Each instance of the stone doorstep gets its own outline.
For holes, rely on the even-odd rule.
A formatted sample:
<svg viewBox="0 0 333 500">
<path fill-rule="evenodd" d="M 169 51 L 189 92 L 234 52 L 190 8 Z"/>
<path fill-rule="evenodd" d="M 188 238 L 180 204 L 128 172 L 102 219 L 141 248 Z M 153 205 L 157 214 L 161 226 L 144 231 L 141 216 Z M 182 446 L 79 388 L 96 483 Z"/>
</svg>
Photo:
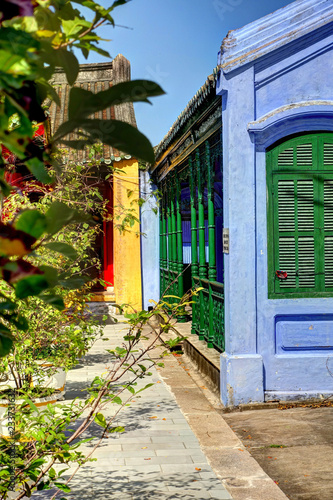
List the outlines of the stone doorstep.
<svg viewBox="0 0 333 500">
<path fill-rule="evenodd" d="M 117 316 L 118 310 L 115 300 L 114 295 L 111 295 L 106 292 L 98 292 L 100 295 L 95 294 L 89 301 L 87 300 L 86 302 L 91 312 L 96 315 L 99 316 L 107 315 L 109 323 L 114 323 L 113 316 Z"/>
<path fill-rule="evenodd" d="M 112 291 L 110 291 L 106 290 L 108 291 L 99 292 L 95 292 L 87 302 L 110 302 L 115 303 L 116 298 L 114 292 Z"/>
</svg>

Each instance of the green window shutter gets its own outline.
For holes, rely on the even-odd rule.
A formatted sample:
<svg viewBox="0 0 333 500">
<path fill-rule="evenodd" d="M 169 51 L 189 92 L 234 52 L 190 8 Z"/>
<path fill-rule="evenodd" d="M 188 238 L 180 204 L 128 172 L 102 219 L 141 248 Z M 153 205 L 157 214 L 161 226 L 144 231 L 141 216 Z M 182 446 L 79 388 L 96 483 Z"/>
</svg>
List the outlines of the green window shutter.
<svg viewBox="0 0 333 500">
<path fill-rule="evenodd" d="M 274 190 L 277 194 L 274 211 L 275 270 L 287 272 L 288 276 L 286 280 L 279 280 L 275 278 L 275 293 L 294 292 L 302 292 L 315 287 L 315 232 L 314 217 L 315 213 L 314 206 L 314 182 L 310 179 L 299 179 L 297 174 L 285 175 L 274 175 Z"/>
<path fill-rule="evenodd" d="M 333 179 L 324 179 L 323 183 L 324 187 L 324 216 L 323 214 L 324 222 L 324 265 L 325 287 L 326 290 L 333 290 Z"/>
<path fill-rule="evenodd" d="M 328 143 L 324 143 L 323 151 L 324 159 L 324 166 L 332 166 L 333 164 L 333 144 Z"/>
<path fill-rule="evenodd" d="M 268 217 L 268 284 L 270 298 L 332 296 L 333 292 L 333 133 L 320 133 L 298 137 L 279 145 L 267 153 Z M 285 280 L 277 279 L 276 270 L 287 272 L 288 276 Z"/>
</svg>

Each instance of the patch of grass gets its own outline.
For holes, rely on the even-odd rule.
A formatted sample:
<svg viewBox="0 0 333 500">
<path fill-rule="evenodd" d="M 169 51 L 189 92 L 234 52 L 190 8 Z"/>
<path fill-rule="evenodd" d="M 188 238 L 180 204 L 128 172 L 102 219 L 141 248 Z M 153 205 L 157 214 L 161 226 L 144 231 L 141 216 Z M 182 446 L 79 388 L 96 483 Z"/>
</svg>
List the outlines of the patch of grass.
<svg viewBox="0 0 333 500">
<path fill-rule="evenodd" d="M 279 444 L 273 444 L 268 446 L 270 447 L 268 448 L 287 448 L 287 446 Z"/>
</svg>

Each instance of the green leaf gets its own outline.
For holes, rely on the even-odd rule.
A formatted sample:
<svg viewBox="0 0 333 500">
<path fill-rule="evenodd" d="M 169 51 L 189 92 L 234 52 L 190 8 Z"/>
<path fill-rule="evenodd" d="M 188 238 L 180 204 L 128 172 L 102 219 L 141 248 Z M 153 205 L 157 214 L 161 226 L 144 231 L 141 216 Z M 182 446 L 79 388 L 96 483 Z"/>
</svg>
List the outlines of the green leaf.
<svg viewBox="0 0 333 500">
<path fill-rule="evenodd" d="M 84 46 L 79 46 L 80 49 L 81 47 L 81 51 L 83 55 L 86 58 L 84 59 L 88 59 L 89 55 L 89 50 Z"/>
<path fill-rule="evenodd" d="M 26 160 L 25 164 L 31 172 L 38 180 L 44 184 L 49 184 L 53 182 L 54 180 L 49 174 L 45 166 L 44 162 L 43 162 L 36 157 Z"/>
<path fill-rule="evenodd" d="M 24 482 L 23 485 L 23 486 L 25 490 L 26 495 L 29 499 L 31 497 L 32 493 L 29 485 L 28 482 Z"/>
<path fill-rule="evenodd" d="M 118 396 L 114 396 L 112 399 L 112 401 L 113 403 L 121 405 L 122 403 L 122 401 L 120 397 Z"/>
<path fill-rule="evenodd" d="M 44 465 L 45 461 L 45 460 L 41 458 L 42 459 L 37 459 L 30 463 L 29 468 L 35 470 L 33 469 L 39 468 Z"/>
<path fill-rule="evenodd" d="M 92 0 L 73 0 L 73 3 L 76 3 L 81 5 L 94 11 L 94 13 L 98 15 L 98 19 L 103 18 L 107 19 L 114 27 L 114 22 L 112 17 L 111 17 L 109 13 L 112 9 L 113 11 L 113 5 L 110 9 L 106 9 Z M 127 0 L 119 0 L 124 2 L 125 4 Z"/>
<path fill-rule="evenodd" d="M 38 476 L 38 473 L 34 471 L 31 471 L 30 468 L 26 471 L 29 478 L 30 479 L 34 481 L 36 481 Z"/>
<path fill-rule="evenodd" d="M 29 405 L 32 410 L 38 413 L 39 413 L 37 407 L 35 405 L 30 399 L 26 398 L 23 400 Z"/>
<path fill-rule="evenodd" d="M 71 488 L 67 485 L 63 483 L 55 482 L 54 481 L 54 486 L 55 486 L 59 489 L 65 492 L 70 492 L 71 490 Z"/>
<path fill-rule="evenodd" d="M 104 91 L 99 92 L 95 94 L 90 91 L 77 87 L 73 87 L 70 91 L 68 114 L 69 120 L 83 118 L 85 118 L 96 112 L 118 104 L 129 102 L 144 102 L 151 103 L 147 98 L 164 94 L 164 92 L 159 85 L 153 82 L 145 80 L 135 80 L 120 83 Z"/>
<path fill-rule="evenodd" d="M 120 433 L 125 432 L 125 428 L 122 426 L 119 426 L 115 427 L 109 428 L 109 431 L 107 432 L 113 433 L 118 432 Z"/>
<path fill-rule="evenodd" d="M 118 6 L 123 5 L 129 2 L 131 0 L 115 0 L 112 5 L 110 10 L 112 10 Z"/>
<path fill-rule="evenodd" d="M 56 477 L 56 472 L 54 468 L 51 468 L 48 473 L 50 478 L 52 479 Z"/>
<path fill-rule="evenodd" d="M 42 294 L 38 297 L 46 303 L 53 306 L 54 307 L 58 310 L 62 311 L 65 307 L 64 301 L 63 301 L 62 297 L 56 295 L 46 294 Z"/>
<path fill-rule="evenodd" d="M 47 227 L 47 221 L 45 215 L 41 213 L 37 210 L 24 210 L 19 217 L 15 223 L 14 227 L 25 232 L 25 233 L 29 234 L 37 239 L 46 231 Z"/>
<path fill-rule="evenodd" d="M 74 43 L 73 46 L 81 49 L 82 53 L 84 51 L 93 51 L 105 57 L 110 58 L 111 58 L 110 53 L 94 45 L 90 42 L 83 39 L 82 40 L 81 38 L 79 43 Z"/>
<path fill-rule="evenodd" d="M 7 51 L 13 55 L 14 54 L 23 58 L 27 58 L 27 46 L 31 49 L 38 49 L 40 45 L 39 41 L 30 34 L 22 30 L 17 30 L 11 27 L 3 27 L 2 25 L 0 32 L 0 45 L 2 50 Z M 31 52 L 30 57 L 33 56 L 33 52 Z M 1 67 L 4 72 L 5 68 Z"/>
<path fill-rule="evenodd" d="M 51 489 L 49 485 L 50 482 L 48 481 L 40 481 L 37 486 L 37 491 L 46 490 Z"/>
<path fill-rule="evenodd" d="M 78 17 L 73 18 L 75 19 L 62 19 L 62 24 L 64 32 L 68 38 L 72 38 L 83 30 L 84 27 L 86 29 L 91 27 L 92 23 Z"/>
<path fill-rule="evenodd" d="M 10 351 L 13 345 L 13 342 L 12 337 L 8 328 L 1 324 L 0 325 L 0 357 L 3 357 L 7 355 Z"/>
<path fill-rule="evenodd" d="M 51 234 L 58 232 L 61 228 L 73 221 L 74 215 L 74 210 L 69 207 L 63 203 L 59 202 L 54 202 L 46 213 L 47 223 L 47 231 Z"/>
<path fill-rule="evenodd" d="M 56 55 L 55 61 L 57 66 L 61 66 L 63 68 L 67 78 L 69 85 L 73 85 L 75 83 L 79 70 L 79 64 L 77 59 L 73 53 L 68 50 L 64 49 L 59 49 L 55 51 Z"/>
<path fill-rule="evenodd" d="M 68 471 L 68 468 L 64 469 L 62 469 L 62 470 L 58 472 L 58 477 L 60 477 L 63 473 Z"/>
<path fill-rule="evenodd" d="M 42 265 L 38 268 L 43 272 L 43 276 L 44 278 L 48 283 L 49 287 L 54 287 L 58 282 L 58 274 L 57 269 L 54 268 L 50 266 Z"/>
<path fill-rule="evenodd" d="M 47 82 L 43 80 L 37 80 L 36 83 L 39 89 L 39 93 L 44 97 L 48 97 L 54 101 L 56 105 L 60 107 L 61 103 L 58 95 L 54 87 Z M 42 100 L 44 100 L 43 97 Z"/>
<path fill-rule="evenodd" d="M 137 158 L 152 164 L 155 162 L 155 156 L 153 148 L 149 140 L 140 132 L 134 127 L 124 122 L 116 120 L 87 119 L 85 120 L 73 120 L 63 123 L 58 129 L 52 140 L 58 140 L 68 133 L 75 129 L 84 129 L 89 135 L 85 140 L 79 141 L 61 141 L 66 145 L 80 149 L 84 149 L 87 144 L 93 144 L 99 142 L 112 146 L 124 153 L 127 153 Z"/>
<path fill-rule="evenodd" d="M 6 301 L 0 301 L 0 311 L 6 310 L 7 311 L 14 311 L 16 307 L 16 304 L 12 301 L 8 299 L 4 300 Z"/>
<path fill-rule="evenodd" d="M 86 277 L 73 276 L 73 277 L 66 279 L 61 279 L 59 280 L 59 284 L 65 288 L 74 290 L 77 289 L 81 288 L 86 282 L 90 280 L 90 278 Z"/>
<path fill-rule="evenodd" d="M 51 140 L 52 142 L 56 142 L 66 135 L 71 132 L 76 128 L 80 127 L 80 125 L 79 121 L 71 120 L 70 121 L 64 122 L 59 126 L 57 130 L 54 134 Z"/>
<path fill-rule="evenodd" d="M 77 257 L 77 253 L 73 247 L 66 243 L 58 242 L 52 242 L 45 245 L 43 246 L 51 250 L 59 253 L 72 260 L 75 260 Z"/>
<path fill-rule="evenodd" d="M 49 287 L 49 284 L 45 277 L 41 275 L 34 275 L 28 277 L 21 280 L 16 283 L 15 288 L 16 297 L 22 299 L 31 296 L 38 296 L 41 292 Z"/>
<path fill-rule="evenodd" d="M 22 331 L 27 331 L 29 325 L 26 319 L 22 316 L 17 316 L 16 320 L 13 316 L 8 320 L 17 328 Z"/>
<path fill-rule="evenodd" d="M 138 390 L 136 393 L 137 394 L 145 390 L 154 385 L 154 383 L 149 383 L 151 384 L 148 384 L 144 387 Z"/>
<path fill-rule="evenodd" d="M 97 424 L 104 428 L 105 428 L 107 424 L 106 425 L 106 420 L 103 414 L 99 413 L 97 413 L 94 419 Z"/>
<path fill-rule="evenodd" d="M 9 196 L 10 192 L 12 191 L 12 187 L 5 181 L 2 179 L 0 179 L 0 189 L 1 193 L 5 198 Z"/>
<path fill-rule="evenodd" d="M 53 234 L 57 232 L 65 226 L 71 223 L 77 222 L 90 221 L 91 217 L 83 212 L 79 212 L 69 207 L 63 203 L 59 202 L 54 202 L 46 213 L 47 223 L 47 229 L 48 233 Z"/>
</svg>

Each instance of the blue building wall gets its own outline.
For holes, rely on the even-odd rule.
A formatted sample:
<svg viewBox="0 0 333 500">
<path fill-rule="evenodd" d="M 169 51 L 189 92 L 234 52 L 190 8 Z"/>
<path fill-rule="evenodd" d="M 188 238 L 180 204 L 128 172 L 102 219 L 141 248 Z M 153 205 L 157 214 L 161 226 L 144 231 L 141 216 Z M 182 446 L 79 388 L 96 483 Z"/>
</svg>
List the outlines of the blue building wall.
<svg viewBox="0 0 333 500">
<path fill-rule="evenodd" d="M 268 299 L 267 274 L 267 215 L 266 182 L 266 149 L 277 141 L 292 134 L 310 131 L 333 130 L 333 7 L 331 2 L 308 0 L 298 0 L 287 7 L 242 29 L 231 33 L 222 47 L 221 61 L 222 69 L 216 92 L 223 97 L 223 111 L 224 227 L 230 231 L 230 252 L 224 256 L 225 280 L 225 322 L 226 350 L 221 356 L 221 396 L 224 404 L 229 405 L 275 399 L 306 398 L 333 393 L 333 379 L 328 370 L 333 371 L 333 298 L 297 299 Z"/>
<path fill-rule="evenodd" d="M 150 181 L 149 171 L 140 171 L 140 196 L 147 200 L 141 208 L 140 218 L 141 222 L 141 256 L 142 278 L 142 291 L 143 309 L 147 310 L 149 306 L 154 304 L 148 301 L 152 299 L 157 302 L 160 296 L 159 259 L 159 216 L 157 198 L 152 193 L 157 189 Z"/>
</svg>

